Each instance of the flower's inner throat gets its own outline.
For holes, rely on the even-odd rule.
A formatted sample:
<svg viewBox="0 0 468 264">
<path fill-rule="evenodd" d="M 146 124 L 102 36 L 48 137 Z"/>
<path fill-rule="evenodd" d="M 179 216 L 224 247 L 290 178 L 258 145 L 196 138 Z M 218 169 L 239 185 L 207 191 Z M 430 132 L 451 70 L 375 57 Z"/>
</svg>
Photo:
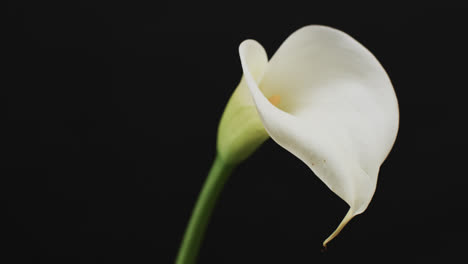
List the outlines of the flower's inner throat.
<svg viewBox="0 0 468 264">
<path fill-rule="evenodd" d="M 267 99 L 275 106 L 278 107 L 279 103 L 280 103 L 281 97 L 278 95 L 273 95 Z"/>
</svg>

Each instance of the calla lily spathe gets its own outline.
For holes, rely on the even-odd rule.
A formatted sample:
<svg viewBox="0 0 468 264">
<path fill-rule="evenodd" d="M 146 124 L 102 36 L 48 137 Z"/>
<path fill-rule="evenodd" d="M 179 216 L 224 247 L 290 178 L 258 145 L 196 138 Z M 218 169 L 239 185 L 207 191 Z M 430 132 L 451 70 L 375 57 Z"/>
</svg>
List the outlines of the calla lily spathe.
<svg viewBox="0 0 468 264">
<path fill-rule="evenodd" d="M 246 158 L 264 141 L 269 137 L 305 163 L 328 187 L 349 205 L 350 209 L 336 230 L 324 242 L 324 246 L 335 237 L 352 217 L 363 212 L 368 206 L 375 191 L 379 169 L 394 144 L 399 126 L 399 112 L 397 99 L 390 79 L 381 65 L 371 52 L 350 36 L 343 32 L 329 27 L 313 25 L 300 28 L 288 38 L 269 61 L 263 47 L 255 40 L 246 40 L 238 47 L 244 76 L 231 98 L 220 123 L 218 138 L 218 152 L 221 157 L 230 163 L 238 163 Z"/>
</svg>

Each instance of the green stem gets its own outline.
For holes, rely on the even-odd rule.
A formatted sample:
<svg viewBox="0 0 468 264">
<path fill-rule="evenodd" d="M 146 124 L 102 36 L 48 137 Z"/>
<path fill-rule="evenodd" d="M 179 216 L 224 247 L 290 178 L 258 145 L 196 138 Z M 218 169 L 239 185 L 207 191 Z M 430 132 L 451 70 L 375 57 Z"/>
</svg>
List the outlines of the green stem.
<svg viewBox="0 0 468 264">
<path fill-rule="evenodd" d="M 215 159 L 200 193 L 190 219 L 176 260 L 176 264 L 191 264 L 195 263 L 203 237 L 217 199 L 226 181 L 235 167 L 235 165 L 229 164 L 223 161 L 218 155 Z"/>
</svg>

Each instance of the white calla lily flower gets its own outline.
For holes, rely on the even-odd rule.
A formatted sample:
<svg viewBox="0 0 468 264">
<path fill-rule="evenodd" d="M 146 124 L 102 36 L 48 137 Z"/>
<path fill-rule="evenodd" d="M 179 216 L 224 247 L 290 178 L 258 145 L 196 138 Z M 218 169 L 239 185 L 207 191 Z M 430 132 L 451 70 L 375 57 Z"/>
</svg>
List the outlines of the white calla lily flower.
<svg viewBox="0 0 468 264">
<path fill-rule="evenodd" d="M 237 163 L 249 156 L 268 136 L 305 163 L 328 187 L 349 205 L 350 209 L 338 227 L 324 242 L 324 246 L 337 235 L 346 224 L 356 215 L 366 210 L 375 192 L 379 169 L 394 144 L 399 126 L 399 112 L 397 99 L 390 79 L 381 65 L 371 52 L 350 36 L 343 32 L 329 27 L 313 25 L 300 28 L 288 38 L 269 61 L 265 51 L 259 43 L 253 40 L 246 40 L 239 47 L 240 56 L 244 77 L 231 98 L 221 121 L 218 136 L 218 153 L 228 162 Z"/>
</svg>

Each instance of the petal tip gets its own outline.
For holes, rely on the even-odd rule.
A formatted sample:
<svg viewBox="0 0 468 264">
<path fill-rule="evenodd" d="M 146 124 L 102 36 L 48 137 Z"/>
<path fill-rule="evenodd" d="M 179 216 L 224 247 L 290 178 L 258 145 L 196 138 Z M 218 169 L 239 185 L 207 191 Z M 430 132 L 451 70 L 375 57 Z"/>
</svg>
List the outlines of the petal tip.
<svg viewBox="0 0 468 264">
<path fill-rule="evenodd" d="M 243 41 L 242 41 L 240 45 L 239 46 L 239 52 L 241 56 L 245 54 L 251 49 L 254 48 L 259 48 L 259 46 L 262 50 L 263 48 L 259 42 L 253 39 L 247 39 Z"/>
<path fill-rule="evenodd" d="M 327 244 L 337 236 L 351 219 L 356 215 L 353 209 L 351 207 L 339 225 L 336 229 L 322 244 L 323 248 L 325 249 L 327 248 Z"/>
</svg>

